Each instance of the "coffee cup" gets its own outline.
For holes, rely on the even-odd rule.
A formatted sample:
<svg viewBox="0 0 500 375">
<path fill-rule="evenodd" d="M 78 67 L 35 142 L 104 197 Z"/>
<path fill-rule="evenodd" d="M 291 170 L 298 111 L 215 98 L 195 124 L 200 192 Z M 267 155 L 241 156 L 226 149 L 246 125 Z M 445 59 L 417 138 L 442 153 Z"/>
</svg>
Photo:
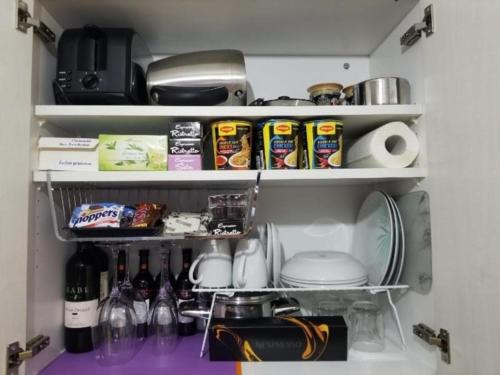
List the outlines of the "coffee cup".
<svg viewBox="0 0 500 375">
<path fill-rule="evenodd" d="M 232 283 L 235 288 L 246 289 L 257 289 L 267 287 L 269 281 L 267 271 L 266 260 L 262 243 L 257 239 L 243 239 L 238 242 L 233 263 L 233 270 Z"/>
<path fill-rule="evenodd" d="M 205 288 L 219 288 L 230 287 L 232 280 L 232 258 L 229 243 L 227 240 L 211 240 L 204 244 L 202 253 L 198 256 L 192 264 L 189 271 L 189 280 L 195 285 Z M 195 277 L 195 272 L 197 273 L 197 277 Z"/>
</svg>

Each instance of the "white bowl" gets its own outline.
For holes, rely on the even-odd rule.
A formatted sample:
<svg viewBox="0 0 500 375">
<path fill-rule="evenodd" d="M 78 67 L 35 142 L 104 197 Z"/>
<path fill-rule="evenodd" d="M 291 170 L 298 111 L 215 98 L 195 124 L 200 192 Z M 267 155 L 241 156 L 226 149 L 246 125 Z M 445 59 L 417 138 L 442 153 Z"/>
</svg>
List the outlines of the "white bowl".
<svg viewBox="0 0 500 375">
<path fill-rule="evenodd" d="M 285 278 L 303 281 L 304 282 L 314 282 L 319 283 L 323 282 L 330 283 L 341 283 L 345 281 L 357 280 L 367 277 L 367 272 L 363 265 L 356 259 L 348 253 L 329 251 L 309 251 L 296 254 L 284 264 L 281 273 Z"/>
</svg>

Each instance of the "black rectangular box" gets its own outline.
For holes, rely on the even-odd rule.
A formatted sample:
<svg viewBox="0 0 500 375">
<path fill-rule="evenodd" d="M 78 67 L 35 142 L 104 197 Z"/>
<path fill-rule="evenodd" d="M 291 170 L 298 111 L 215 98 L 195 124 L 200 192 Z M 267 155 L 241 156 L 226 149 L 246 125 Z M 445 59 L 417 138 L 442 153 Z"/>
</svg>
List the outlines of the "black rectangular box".
<svg viewBox="0 0 500 375">
<path fill-rule="evenodd" d="M 182 139 L 168 139 L 168 155 L 198 155 L 202 153 L 202 143 L 201 139 L 195 139 L 186 138 Z"/>
<path fill-rule="evenodd" d="M 244 233 L 244 219 L 239 219 L 233 220 L 235 219 L 224 218 L 226 219 L 216 219 L 212 220 L 209 224 L 209 230 L 212 235 L 224 236 L 225 235 L 239 235 Z"/>
<path fill-rule="evenodd" d="M 209 352 L 211 361 L 241 361 L 250 362 L 273 361 L 347 361 L 347 327 L 342 316 L 328 317 L 284 317 L 249 319 L 213 319 L 209 332 Z"/>
<path fill-rule="evenodd" d="M 203 132 L 203 125 L 199 122 L 173 122 L 168 125 L 168 135 L 169 139 L 190 138 L 202 138 Z"/>
</svg>

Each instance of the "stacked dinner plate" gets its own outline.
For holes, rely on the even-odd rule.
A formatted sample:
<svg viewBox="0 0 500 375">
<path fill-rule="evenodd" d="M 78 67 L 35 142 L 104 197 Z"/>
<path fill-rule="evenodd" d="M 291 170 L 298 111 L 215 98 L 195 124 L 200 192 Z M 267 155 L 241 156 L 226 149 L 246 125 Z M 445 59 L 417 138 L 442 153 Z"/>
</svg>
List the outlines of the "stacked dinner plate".
<svg viewBox="0 0 500 375">
<path fill-rule="evenodd" d="M 368 195 L 359 210 L 354 230 L 353 246 L 352 253 L 364 266 L 368 275 L 368 284 L 373 285 L 395 285 L 399 282 L 403 268 L 405 251 L 405 242 L 402 222 L 399 210 L 393 198 L 381 191 L 374 191 Z"/>
<path fill-rule="evenodd" d="M 282 284 L 293 287 L 308 288 L 350 287 L 363 285 L 367 283 L 367 274 L 363 265 L 349 254 L 340 252 L 328 251 L 308 251 L 298 253 L 285 263 L 281 271 L 280 277 Z"/>
</svg>

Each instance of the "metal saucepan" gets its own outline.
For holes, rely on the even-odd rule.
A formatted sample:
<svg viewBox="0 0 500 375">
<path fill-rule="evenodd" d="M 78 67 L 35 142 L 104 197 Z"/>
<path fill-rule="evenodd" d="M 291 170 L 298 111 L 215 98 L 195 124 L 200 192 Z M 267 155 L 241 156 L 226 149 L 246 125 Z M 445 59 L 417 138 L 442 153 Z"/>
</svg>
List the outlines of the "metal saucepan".
<svg viewBox="0 0 500 375">
<path fill-rule="evenodd" d="M 410 104 L 411 102 L 410 84 L 407 79 L 395 77 L 387 77 L 371 79 L 354 85 L 354 95 L 353 104 L 358 105 L 378 105 L 401 104 Z"/>
<path fill-rule="evenodd" d="M 290 298 L 282 298 L 276 293 L 238 293 L 231 297 L 224 295 L 217 295 L 214 306 L 213 317 L 218 318 L 228 318 L 239 319 L 269 317 L 282 315 L 286 315 L 300 311 L 300 305 L 297 300 Z M 210 307 L 205 306 L 201 306 L 197 303 L 187 302 L 179 305 L 179 313 L 184 316 L 208 319 L 210 312 Z"/>
</svg>

